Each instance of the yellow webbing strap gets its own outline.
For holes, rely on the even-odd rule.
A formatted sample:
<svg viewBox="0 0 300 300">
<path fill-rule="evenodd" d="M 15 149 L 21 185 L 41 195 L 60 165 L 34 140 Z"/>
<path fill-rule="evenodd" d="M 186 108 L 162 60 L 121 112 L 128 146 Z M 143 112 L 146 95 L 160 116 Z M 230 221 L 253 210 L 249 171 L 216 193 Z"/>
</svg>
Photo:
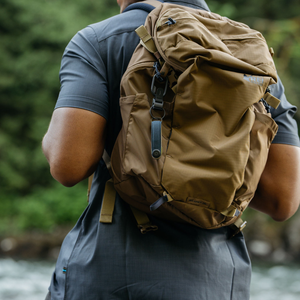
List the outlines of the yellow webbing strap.
<svg viewBox="0 0 300 300">
<path fill-rule="evenodd" d="M 143 212 L 131 206 L 130 207 L 131 209 L 137 222 L 139 228 L 142 234 L 144 234 L 150 231 L 155 231 L 159 228 L 157 226 L 152 224 L 149 219 L 146 213 Z"/>
<path fill-rule="evenodd" d="M 225 210 L 221 212 L 220 213 L 225 216 L 232 217 L 234 217 L 236 213 L 236 208 L 233 206 L 231 206 Z"/>
<path fill-rule="evenodd" d="M 103 198 L 102 205 L 102 206 L 100 214 L 100 218 L 99 222 L 104 223 L 112 223 L 112 220 L 115 203 L 116 193 L 116 189 L 115 191 L 113 180 L 111 179 L 106 182 Z"/>
<path fill-rule="evenodd" d="M 271 106 L 276 109 L 279 105 L 280 104 L 280 100 L 268 92 L 264 95 L 264 100 Z"/>
<path fill-rule="evenodd" d="M 140 42 L 149 52 L 154 54 L 155 53 L 157 52 L 157 49 L 153 40 L 151 36 L 148 32 L 146 28 L 142 25 L 135 30 L 135 31 L 140 38 Z"/>
</svg>

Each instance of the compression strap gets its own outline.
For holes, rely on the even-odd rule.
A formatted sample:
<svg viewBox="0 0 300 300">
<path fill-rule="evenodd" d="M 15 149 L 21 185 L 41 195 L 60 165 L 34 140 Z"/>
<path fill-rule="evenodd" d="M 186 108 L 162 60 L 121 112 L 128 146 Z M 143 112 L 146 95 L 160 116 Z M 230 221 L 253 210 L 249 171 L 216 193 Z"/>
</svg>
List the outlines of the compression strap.
<svg viewBox="0 0 300 300">
<path fill-rule="evenodd" d="M 154 54 L 157 53 L 157 49 L 153 40 L 151 36 L 148 32 L 144 25 L 142 25 L 135 30 L 135 31 L 140 38 L 140 42 L 149 52 Z"/>
<path fill-rule="evenodd" d="M 159 228 L 157 226 L 152 224 L 147 215 L 147 214 L 131 206 L 130 207 L 137 222 L 138 227 L 140 230 L 142 234 L 144 234 L 150 231 L 155 231 Z"/>
<path fill-rule="evenodd" d="M 112 178 L 106 182 L 103 198 L 99 221 L 102 223 L 112 223 L 113 213 L 115 204 L 116 192 Z"/>
</svg>

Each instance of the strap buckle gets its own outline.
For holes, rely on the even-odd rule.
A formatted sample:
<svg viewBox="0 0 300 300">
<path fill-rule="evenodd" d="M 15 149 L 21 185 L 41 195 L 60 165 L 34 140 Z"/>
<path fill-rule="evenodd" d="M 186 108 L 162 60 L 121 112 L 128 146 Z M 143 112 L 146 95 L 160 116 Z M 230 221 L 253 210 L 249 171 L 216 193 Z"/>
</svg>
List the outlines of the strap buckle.
<svg viewBox="0 0 300 300">
<path fill-rule="evenodd" d="M 157 78 L 159 78 L 155 75 L 157 75 L 156 73 L 153 77 L 151 85 L 151 91 L 154 97 L 153 99 L 152 106 L 151 108 L 154 109 L 159 110 L 163 110 L 163 98 L 166 94 L 168 86 L 168 78 L 164 79 L 165 81 L 164 87 L 157 87 L 155 84 Z M 160 81 L 161 83 L 164 81 Z"/>
<path fill-rule="evenodd" d="M 139 224 L 138 227 L 140 230 L 142 234 L 146 234 L 147 232 L 154 231 L 158 230 L 158 226 L 154 225 L 150 222 L 143 224 Z"/>
<path fill-rule="evenodd" d="M 233 238 L 236 235 L 240 232 L 246 227 L 247 221 L 244 221 L 240 219 L 239 218 L 236 222 L 231 225 L 230 226 L 232 230 L 233 228 L 233 232 L 230 236 L 229 239 Z"/>
</svg>

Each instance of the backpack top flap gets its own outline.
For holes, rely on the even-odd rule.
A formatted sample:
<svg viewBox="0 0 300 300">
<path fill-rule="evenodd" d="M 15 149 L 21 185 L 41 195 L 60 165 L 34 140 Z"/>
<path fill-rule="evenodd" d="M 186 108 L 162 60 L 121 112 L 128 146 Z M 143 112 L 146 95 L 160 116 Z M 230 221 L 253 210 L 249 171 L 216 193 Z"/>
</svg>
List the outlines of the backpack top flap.
<svg viewBox="0 0 300 300">
<path fill-rule="evenodd" d="M 273 79 L 271 83 L 275 83 L 277 79 L 276 71 L 273 60 L 265 40 L 261 33 L 250 28 L 246 25 L 207 11 L 188 8 L 182 8 L 176 5 L 167 3 L 154 10 L 149 15 L 145 27 L 152 27 L 151 30 L 154 36 L 155 42 L 160 54 L 171 62 L 173 67 L 183 71 L 191 64 L 196 57 L 201 60 L 209 61 L 222 67 L 243 73 L 264 76 L 269 76 Z M 171 18 L 174 22 L 170 23 Z"/>
</svg>

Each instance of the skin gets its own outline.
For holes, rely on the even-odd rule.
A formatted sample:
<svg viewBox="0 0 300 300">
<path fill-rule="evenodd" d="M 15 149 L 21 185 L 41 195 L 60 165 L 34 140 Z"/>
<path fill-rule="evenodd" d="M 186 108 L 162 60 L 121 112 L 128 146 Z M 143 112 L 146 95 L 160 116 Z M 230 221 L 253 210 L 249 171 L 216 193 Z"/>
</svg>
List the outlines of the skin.
<svg viewBox="0 0 300 300">
<path fill-rule="evenodd" d="M 106 121 L 103 117 L 97 114 L 86 110 L 74 108 L 67 108 L 63 107 L 55 110 L 52 117 L 49 128 L 42 142 L 43 151 L 49 163 L 52 176 L 59 182 L 65 186 L 70 187 L 85 179 L 93 173 L 103 153 L 105 137 Z M 255 196 L 251 202 L 250 207 L 267 214 L 277 221 L 283 221 L 291 217 L 297 210 L 299 206 L 300 196 L 300 148 L 293 146 L 282 144 L 271 144 L 268 160 L 264 171 L 261 177 L 259 185 Z"/>
<path fill-rule="evenodd" d="M 42 145 L 43 151 L 50 165 L 50 171 L 54 179 L 65 186 L 70 187 L 75 185 L 88 177 L 95 171 L 97 164 L 102 156 L 104 147 L 106 131 L 106 120 L 101 116 L 97 114 L 83 109 L 62 107 L 55 110 L 54 112 L 47 132 L 43 139 Z M 300 148 L 293 146 L 282 144 L 271 144 L 268 160 L 264 171 L 262 175 L 255 195 L 250 204 L 252 208 L 267 214 L 277 221 L 283 221 L 289 218 L 297 211 L 300 201 Z M 120 7 L 121 12 L 130 4 L 137 1 L 133 0 L 117 0 Z"/>
<path fill-rule="evenodd" d="M 272 144 L 269 153 L 268 160 L 258 186 L 255 196 L 250 203 L 250 207 L 267 214 L 277 221 L 284 221 L 292 216 L 298 209 L 300 202 L 300 148 L 294 146 L 283 144 Z"/>
<path fill-rule="evenodd" d="M 43 139 L 42 146 L 43 151 L 49 163 L 51 175 L 59 182 L 65 186 L 70 187 L 75 185 L 79 182 L 90 176 L 95 171 L 97 164 L 102 157 L 105 140 L 105 136 L 106 120 L 101 116 L 95 113 L 86 110 L 74 108 L 63 108 L 56 109 L 53 113 L 48 130 Z"/>
<path fill-rule="evenodd" d="M 125 8 L 129 5 L 133 3 L 138 2 L 139 1 L 133 0 L 117 0 L 117 2 L 120 8 L 120 13 L 122 13 Z"/>
</svg>

